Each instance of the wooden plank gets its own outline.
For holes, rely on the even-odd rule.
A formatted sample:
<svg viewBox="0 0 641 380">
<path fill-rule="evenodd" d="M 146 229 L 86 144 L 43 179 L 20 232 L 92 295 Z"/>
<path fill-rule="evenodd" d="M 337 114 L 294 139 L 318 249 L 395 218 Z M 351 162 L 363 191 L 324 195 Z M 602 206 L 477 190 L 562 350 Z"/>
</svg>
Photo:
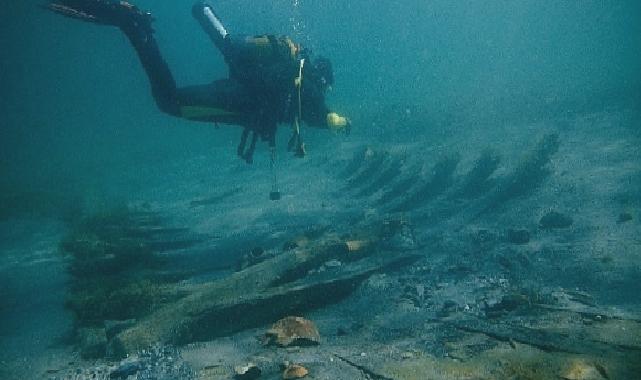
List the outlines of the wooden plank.
<svg viewBox="0 0 641 380">
<path fill-rule="evenodd" d="M 510 343 L 515 342 L 535 347 L 543 351 L 564 353 L 602 355 L 616 351 L 640 351 L 641 347 L 618 344 L 613 344 L 592 340 L 580 338 L 579 331 L 557 332 L 553 332 L 540 329 L 518 326 L 508 323 L 492 323 L 478 319 L 468 319 L 456 321 L 444 321 L 443 323 L 450 325 L 459 330 L 471 333 L 480 333 L 488 336 L 494 339 Z"/>
<path fill-rule="evenodd" d="M 409 253 L 399 254 L 379 251 L 368 245 L 358 252 L 350 251 L 348 245 L 336 238 L 326 238 L 323 244 L 313 248 L 288 251 L 222 279 L 199 287 L 186 297 L 155 312 L 131 328 L 119 334 L 109 344 L 108 355 L 119 356 L 139 350 L 157 342 L 178 344 L 225 335 L 246 328 L 268 323 L 285 315 L 311 309 L 340 299 L 353 291 L 357 284 L 378 270 L 413 260 L 415 256 Z M 333 278 L 311 277 L 306 276 L 309 270 L 331 259 L 344 261 L 355 260 L 352 264 L 346 265 Z M 284 276 L 291 282 L 282 284 Z M 327 297 L 328 293 L 336 296 Z"/>
</svg>

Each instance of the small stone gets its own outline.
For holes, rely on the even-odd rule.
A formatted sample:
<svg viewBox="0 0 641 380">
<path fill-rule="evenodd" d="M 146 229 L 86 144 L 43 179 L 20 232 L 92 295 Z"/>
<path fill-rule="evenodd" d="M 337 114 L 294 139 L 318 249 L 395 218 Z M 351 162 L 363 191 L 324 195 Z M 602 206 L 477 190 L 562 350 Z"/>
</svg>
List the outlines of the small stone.
<svg viewBox="0 0 641 380">
<path fill-rule="evenodd" d="M 496 300 L 486 301 L 485 306 L 485 311 L 486 317 L 490 318 L 494 318 L 502 316 L 528 304 L 529 300 L 525 296 L 518 294 L 509 294 L 503 296 L 500 300 Z"/>
<path fill-rule="evenodd" d="M 416 306 L 413 300 L 404 298 L 402 299 L 401 299 L 397 306 L 399 311 L 402 312 L 406 312 L 411 313 L 420 311 L 420 308 Z"/>
<path fill-rule="evenodd" d="M 283 373 L 283 379 L 286 380 L 298 379 L 306 377 L 309 373 L 309 371 L 304 367 L 300 365 L 294 364 L 290 364 L 285 370 Z"/>
<path fill-rule="evenodd" d="M 261 247 L 255 247 L 251 249 L 249 253 L 252 257 L 256 258 L 262 256 L 265 252 L 265 250 Z"/>
<path fill-rule="evenodd" d="M 562 373 L 560 377 L 565 380 L 603 380 L 607 378 L 607 373 L 605 373 L 605 369 L 599 365 L 600 369 L 594 365 L 581 360 L 576 360 L 571 362 L 564 372 Z"/>
<path fill-rule="evenodd" d="M 485 243 L 492 242 L 496 240 L 496 234 L 493 232 L 487 229 L 478 229 L 476 232 L 475 238 L 478 243 Z"/>
<path fill-rule="evenodd" d="M 360 251 L 367 247 L 368 243 L 367 241 L 355 240 L 351 240 L 353 241 L 346 241 L 345 243 L 345 247 L 346 247 L 348 252 L 355 252 Z"/>
<path fill-rule="evenodd" d="M 419 298 L 423 298 L 425 293 L 425 289 L 424 285 L 420 284 L 416 285 L 416 291 L 417 295 Z"/>
<path fill-rule="evenodd" d="M 334 259 L 325 263 L 324 266 L 331 268 L 339 267 L 343 264 L 338 260 Z"/>
<path fill-rule="evenodd" d="M 631 214 L 628 212 L 624 212 L 620 214 L 617 221 L 618 224 L 624 223 L 632 220 L 633 219 L 632 214 Z"/>
<path fill-rule="evenodd" d="M 284 243 L 283 248 L 284 251 L 289 251 L 298 248 L 298 244 L 294 241 L 288 241 Z"/>
<path fill-rule="evenodd" d="M 289 316 L 278 321 L 265 333 L 266 344 L 275 344 L 282 347 L 286 347 L 295 345 L 299 346 L 316 345 L 320 343 L 320 335 L 318 330 L 314 323 L 301 317 Z"/>
<path fill-rule="evenodd" d="M 122 363 L 114 370 L 110 373 L 109 377 L 112 379 L 125 379 L 132 375 L 136 374 L 142 367 L 142 363 L 137 361 L 127 362 Z"/>
<path fill-rule="evenodd" d="M 458 305 L 455 301 L 451 300 L 446 300 L 443 304 L 443 309 L 446 310 L 455 310 L 458 306 Z"/>
<path fill-rule="evenodd" d="M 409 352 L 404 352 L 401 354 L 401 358 L 406 360 L 414 358 L 414 353 L 407 351 Z"/>
<path fill-rule="evenodd" d="M 558 212 L 552 211 L 542 217 L 539 222 L 539 227 L 542 229 L 557 229 L 566 228 L 570 227 L 573 223 L 573 219 L 570 217 Z"/>
<path fill-rule="evenodd" d="M 234 378 L 238 380 L 254 380 L 261 376 L 261 371 L 255 364 L 250 362 L 245 365 L 235 367 L 234 370 L 235 373 Z"/>
<path fill-rule="evenodd" d="M 451 300 L 446 300 L 443 305 L 441 309 L 437 312 L 437 316 L 443 318 L 447 317 L 456 312 L 458 308 L 458 305 L 455 301 Z"/>
</svg>

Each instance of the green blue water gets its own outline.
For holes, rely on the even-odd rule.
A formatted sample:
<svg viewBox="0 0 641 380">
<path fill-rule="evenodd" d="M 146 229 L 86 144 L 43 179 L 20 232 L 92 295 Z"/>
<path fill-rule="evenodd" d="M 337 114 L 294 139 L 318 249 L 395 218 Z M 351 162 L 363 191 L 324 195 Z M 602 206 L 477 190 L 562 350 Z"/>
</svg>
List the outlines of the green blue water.
<svg viewBox="0 0 641 380">
<path fill-rule="evenodd" d="M 530 213 L 532 220 L 556 208 L 576 216 L 583 238 L 589 231 L 598 260 L 609 261 L 608 250 L 638 251 L 639 201 L 641 197 L 641 2 L 632 0 L 570 1 L 540 0 L 503 1 L 401 0 L 216 0 L 217 12 L 231 34 L 285 34 L 333 62 L 335 83 L 326 100 L 331 108 L 349 117 L 354 125 L 350 136 L 337 136 L 326 131 L 305 130 L 310 156 L 299 162 L 286 153 L 287 128 L 281 128 L 277 141 L 279 151 L 278 180 L 286 199 L 280 205 L 268 202 L 266 195 L 273 186 L 267 147 L 259 144 L 254 166 L 247 166 L 235 156 L 241 129 L 181 120 L 161 113 L 155 105 L 146 76 L 127 38 L 117 29 L 64 18 L 42 8 L 43 0 L 10 1 L 0 7 L 0 303 L 0 346 L 15 347 L 7 357 L 13 368 L 28 355 L 42 355 L 50 346 L 63 345 L 73 324 L 64 304 L 68 282 L 67 263 L 58 253 L 60 239 L 86 214 L 137 201 L 135 206 L 169 215 L 179 225 L 213 237 L 225 269 L 235 264 L 247 237 L 261 244 L 279 244 L 286 232 L 317 224 L 343 223 L 357 214 L 365 219 L 390 211 L 366 199 L 394 180 L 396 167 L 421 178 L 429 185 L 430 170 L 444 154 L 459 153 L 465 170 L 485 148 L 504 155 L 512 168 L 542 134 L 560 135 L 560 152 L 552 159 L 551 182 L 537 182 L 532 202 L 541 206 L 535 213 L 530 205 L 506 206 L 488 229 Z M 223 58 L 192 17 L 190 2 L 134 0 L 136 5 L 153 13 L 157 42 L 179 86 L 208 83 L 229 75 Z M 385 173 L 352 199 L 333 176 L 352 155 L 369 145 L 401 157 L 355 173 Z M 586 279 L 586 288 L 612 287 L 611 301 L 638 306 L 635 289 L 626 288 L 638 274 L 631 260 L 614 269 L 616 279 Z M 629 216 L 634 227 L 613 238 L 595 225 L 606 215 L 617 230 L 617 219 Z M 426 226 L 444 210 L 444 206 L 419 218 Z M 404 206 L 420 200 L 421 194 L 396 202 Z M 605 205 L 581 216 L 582 207 Z M 38 295 L 41 286 L 51 290 L 47 296 Z M 496 177 L 510 173 L 499 165 Z M 221 204 L 214 212 L 205 207 L 216 202 Z M 436 184 L 446 192 L 451 182 Z M 52 330 L 45 326 L 50 309 Z M 459 230 L 444 224 L 443 231 Z M 466 226 L 479 222 L 471 217 Z"/>
<path fill-rule="evenodd" d="M 575 2 L 535 1 L 506 2 L 394 1 L 385 2 L 357 1 L 277 1 L 273 2 L 219 1 L 219 11 L 230 31 L 250 34 L 269 32 L 292 35 L 316 52 L 332 58 L 337 82 L 329 101 L 354 119 L 356 134 L 379 137 L 410 138 L 412 133 L 444 129 L 455 120 L 498 122 L 519 118 L 538 119 L 554 113 L 605 106 L 637 95 L 641 80 L 640 5 L 633 1 L 589 1 Z M 235 135 L 212 131 L 206 126 L 171 119 L 156 111 L 144 75 L 131 47 L 117 30 L 74 22 L 38 9 L 39 1 L 23 1 L 5 6 L 1 32 L 2 134 L 1 143 L 2 186 L 64 186 L 64 182 L 85 179 L 98 168 L 104 176 L 131 165 L 154 165 L 186 151 L 205 150 L 208 144 L 230 145 Z M 139 1 L 140 8 L 153 10 L 158 40 L 179 84 L 203 83 L 227 75 L 223 61 L 189 13 L 191 5 Z M 404 126 L 395 124 L 391 120 L 402 118 Z M 397 136 L 397 129 L 409 134 Z"/>
</svg>

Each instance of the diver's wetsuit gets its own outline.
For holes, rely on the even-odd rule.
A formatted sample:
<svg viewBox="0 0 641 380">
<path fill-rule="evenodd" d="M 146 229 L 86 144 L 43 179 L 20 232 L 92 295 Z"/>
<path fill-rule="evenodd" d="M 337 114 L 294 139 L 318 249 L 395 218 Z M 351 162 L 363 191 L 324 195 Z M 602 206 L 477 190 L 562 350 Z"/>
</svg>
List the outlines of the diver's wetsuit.
<svg viewBox="0 0 641 380">
<path fill-rule="evenodd" d="M 49 5 L 50 9 L 65 15 L 98 23 L 118 26 L 126 35 L 135 49 L 150 81 L 154 99 L 162 112 L 192 120 L 236 124 L 245 127 L 237 153 L 250 163 L 258 136 L 274 147 L 277 123 L 293 123 L 295 117 L 300 114 L 302 120 L 313 126 L 326 127 L 326 117 L 330 111 L 325 105 L 324 90 L 333 80 L 330 70 L 315 70 L 320 66 L 307 64 L 303 66 L 304 79 L 300 88 L 300 107 L 298 102 L 299 90 L 293 83 L 298 76 L 302 58 L 308 60 L 307 54 L 288 38 L 270 35 L 250 37 L 230 35 L 216 15 L 210 1 L 199 1 L 193 7 L 193 14 L 223 55 L 231 71 L 228 79 L 217 80 L 210 84 L 178 88 L 167 64 L 160 52 L 151 28 L 151 16 L 126 2 L 111 0 L 53 0 Z M 251 135 L 250 147 L 245 146 Z M 328 65 L 328 61 L 319 61 Z"/>
</svg>

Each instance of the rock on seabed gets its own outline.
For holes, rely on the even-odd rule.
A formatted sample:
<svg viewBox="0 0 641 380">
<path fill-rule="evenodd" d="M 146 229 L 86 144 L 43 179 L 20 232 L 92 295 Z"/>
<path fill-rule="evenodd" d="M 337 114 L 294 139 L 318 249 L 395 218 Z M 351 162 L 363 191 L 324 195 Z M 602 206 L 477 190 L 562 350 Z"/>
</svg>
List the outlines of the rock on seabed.
<svg viewBox="0 0 641 380">
<path fill-rule="evenodd" d="M 558 212 L 553 211 L 548 213 L 541 218 L 539 222 L 539 227 L 543 229 L 557 229 L 566 228 L 570 227 L 573 223 L 573 219 L 569 216 Z"/>
<path fill-rule="evenodd" d="M 282 376 L 284 380 L 288 380 L 299 379 L 306 377 L 309 373 L 309 371 L 304 367 L 300 365 L 294 364 L 290 364 L 284 371 Z"/>
<path fill-rule="evenodd" d="M 265 333 L 266 344 L 275 344 L 279 346 L 284 347 L 295 345 L 303 346 L 310 345 L 316 345 L 320 343 L 320 335 L 318 330 L 313 322 L 301 317 L 289 316 L 278 321 Z"/>
</svg>

